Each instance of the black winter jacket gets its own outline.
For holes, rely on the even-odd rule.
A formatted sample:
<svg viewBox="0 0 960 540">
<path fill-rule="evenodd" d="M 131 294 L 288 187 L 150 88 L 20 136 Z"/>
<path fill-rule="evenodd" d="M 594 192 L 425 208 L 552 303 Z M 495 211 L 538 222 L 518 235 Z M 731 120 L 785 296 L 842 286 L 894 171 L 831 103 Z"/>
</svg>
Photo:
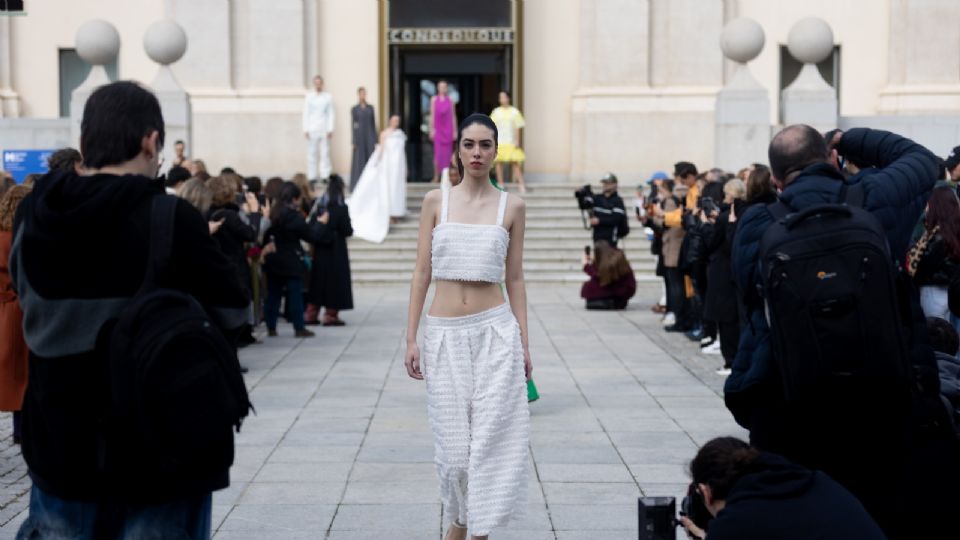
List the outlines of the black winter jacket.
<svg viewBox="0 0 960 540">
<path fill-rule="evenodd" d="M 960 263 L 948 254 L 947 247 L 940 234 L 936 234 L 918 261 L 917 270 L 913 278 L 915 283 L 918 287 L 927 286 L 948 286 L 952 277 L 958 270 Z"/>
<path fill-rule="evenodd" d="M 261 213 L 252 213 L 247 215 L 247 223 L 239 215 L 240 208 L 232 203 L 221 207 L 211 207 L 209 220 L 214 221 L 224 220 L 223 224 L 214 236 L 220 246 L 221 250 L 233 264 L 241 286 L 249 292 L 252 286 L 250 266 L 247 257 L 246 243 L 256 242 L 260 226 Z"/>
<path fill-rule="evenodd" d="M 24 334 L 30 350 L 30 377 L 23 408 L 23 452 L 33 482 L 49 493 L 68 500 L 95 501 L 104 497 L 119 497 L 125 502 L 169 500 L 220 489 L 229 485 L 229 469 L 233 459 L 233 437 L 227 430 L 209 459 L 185 464 L 182 474 L 171 474 L 166 482 L 146 484 L 135 474 L 109 482 L 100 465 L 100 432 L 109 395 L 105 356 L 95 347 L 102 324 L 118 315 L 139 288 L 147 267 L 150 216 L 153 197 L 165 196 L 162 184 L 141 176 L 94 175 L 81 177 L 72 172 L 54 171 L 41 178 L 17 210 L 10 264 L 11 274 L 24 314 Z M 173 245 L 168 271 L 159 279 L 162 285 L 192 294 L 223 329 L 236 329 L 246 321 L 249 300 L 231 265 L 209 233 L 207 222 L 188 202 L 179 199 L 176 207 Z M 118 456 L 122 460 L 138 456 Z"/>
<path fill-rule="evenodd" d="M 748 540 L 752 539 L 805 540 L 811 539 L 826 540 L 836 539 L 883 540 L 885 536 L 877 524 L 853 495 L 824 473 L 810 470 L 794 464 L 775 454 L 762 453 L 748 468 L 746 474 L 736 481 L 725 499 L 725 506 L 710 523 L 707 536 L 708 540 Z"/>
<path fill-rule="evenodd" d="M 593 241 L 605 240 L 615 247 L 618 240 L 629 233 L 629 226 L 624 203 L 618 193 L 614 193 L 608 197 L 602 194 L 595 195 L 593 212 L 595 217 L 599 219 L 599 224 L 593 226 Z"/>
<path fill-rule="evenodd" d="M 265 235 L 265 242 L 274 241 L 277 251 L 266 256 L 264 263 L 264 270 L 272 275 L 280 277 L 303 277 L 306 271 L 304 260 L 305 253 L 300 242 L 315 243 L 322 241 L 321 234 L 321 227 L 315 222 L 311 225 L 307 224 L 302 214 L 291 208 L 283 208 L 280 214 L 271 224 Z"/>
</svg>

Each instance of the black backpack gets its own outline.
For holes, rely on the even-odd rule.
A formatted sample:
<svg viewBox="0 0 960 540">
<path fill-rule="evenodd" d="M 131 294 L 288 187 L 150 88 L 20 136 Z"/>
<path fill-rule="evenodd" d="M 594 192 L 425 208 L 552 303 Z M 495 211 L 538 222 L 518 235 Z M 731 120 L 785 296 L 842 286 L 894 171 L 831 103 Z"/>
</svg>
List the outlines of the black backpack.
<svg viewBox="0 0 960 540">
<path fill-rule="evenodd" d="M 177 198 L 158 195 L 152 205 L 148 267 L 141 288 L 117 318 L 107 323 L 100 332 L 105 346 L 111 392 L 109 410 L 112 443 L 108 448 L 115 463 L 130 463 L 129 456 L 117 455 L 131 452 L 148 454 L 138 456 L 136 462 L 149 463 L 154 474 L 175 473 L 211 455 L 235 427 L 236 431 L 252 408 L 234 348 L 215 325 L 199 302 L 189 294 L 161 285 L 171 254 Z"/>
<path fill-rule="evenodd" d="M 905 384 L 910 373 L 906 333 L 901 321 L 896 284 L 897 275 L 884 231 L 874 216 L 862 208 L 864 196 L 862 185 L 841 188 L 839 203 L 818 205 L 795 213 L 781 201 L 766 206 L 775 220 L 761 239 L 759 250 L 761 281 L 758 290 L 765 303 L 766 316 L 771 330 L 771 346 L 780 372 L 785 400 L 789 403 L 840 393 L 880 391 Z"/>
</svg>

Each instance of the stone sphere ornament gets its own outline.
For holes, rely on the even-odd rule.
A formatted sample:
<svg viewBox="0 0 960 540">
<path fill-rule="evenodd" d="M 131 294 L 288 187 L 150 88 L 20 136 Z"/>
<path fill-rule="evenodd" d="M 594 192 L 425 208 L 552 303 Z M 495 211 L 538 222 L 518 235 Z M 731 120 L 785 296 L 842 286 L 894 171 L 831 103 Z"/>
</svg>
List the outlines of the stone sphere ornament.
<svg viewBox="0 0 960 540">
<path fill-rule="evenodd" d="M 832 30 L 826 21 L 817 17 L 809 17 L 797 21 L 791 28 L 788 35 L 787 44 L 790 54 L 800 62 L 815 64 L 824 60 L 832 53 L 834 45 L 834 38 Z"/>
<path fill-rule="evenodd" d="M 86 62 L 93 65 L 106 65 L 115 60 L 119 52 L 120 46 L 120 36 L 114 25 L 104 20 L 97 19 L 88 21 L 79 27 L 75 35 L 75 47 L 78 55 Z"/>
<path fill-rule="evenodd" d="M 161 20 L 152 24 L 145 33 L 143 43 L 146 54 L 154 61 L 162 65 L 169 65 L 179 60 L 185 53 L 187 46 L 187 37 L 185 32 L 179 24 L 172 20 Z"/>
<path fill-rule="evenodd" d="M 731 60 L 741 63 L 746 63 L 757 57 L 761 52 L 765 43 L 765 33 L 758 22 L 749 18 L 738 18 L 726 23 L 720 37 L 720 45 L 724 55 Z"/>
</svg>

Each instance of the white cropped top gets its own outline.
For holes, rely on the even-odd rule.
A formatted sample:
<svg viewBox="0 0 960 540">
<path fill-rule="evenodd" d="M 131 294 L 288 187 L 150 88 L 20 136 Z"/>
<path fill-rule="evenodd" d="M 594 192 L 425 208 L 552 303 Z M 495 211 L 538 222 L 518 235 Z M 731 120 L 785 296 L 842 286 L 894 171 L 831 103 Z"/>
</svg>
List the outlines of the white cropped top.
<svg viewBox="0 0 960 540">
<path fill-rule="evenodd" d="M 439 280 L 472 281 L 499 283 L 503 277 L 507 250 L 509 243 L 509 234 L 503 226 L 503 222 L 508 194 L 501 191 L 496 224 L 473 224 L 448 222 L 449 187 L 442 187 L 441 222 L 432 230 L 432 278 Z"/>
</svg>

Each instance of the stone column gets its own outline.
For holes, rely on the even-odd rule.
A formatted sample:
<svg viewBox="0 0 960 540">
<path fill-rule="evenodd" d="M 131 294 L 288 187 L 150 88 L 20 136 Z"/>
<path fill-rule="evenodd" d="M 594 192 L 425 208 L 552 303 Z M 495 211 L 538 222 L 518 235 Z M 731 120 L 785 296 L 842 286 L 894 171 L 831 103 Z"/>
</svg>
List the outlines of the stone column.
<svg viewBox="0 0 960 540">
<path fill-rule="evenodd" d="M 165 125 L 165 142 L 163 151 L 164 157 L 169 164 L 175 155 L 173 147 L 176 140 L 183 140 L 185 144 L 185 155 L 191 156 L 192 116 L 189 96 L 179 83 L 171 70 L 170 65 L 182 58 L 187 48 L 187 37 L 182 27 L 174 21 L 169 19 L 155 22 L 148 29 L 144 36 L 143 46 L 147 55 L 161 66 L 150 86 L 160 103 Z M 165 164 L 164 170 L 168 170 L 170 166 Z"/>
<path fill-rule="evenodd" d="M 746 64 L 760 54 L 765 42 L 764 31 L 755 20 L 747 18 L 738 18 L 727 23 L 721 35 L 720 44 L 725 56 L 735 63 L 733 74 L 717 96 L 715 114 L 715 165 L 729 171 L 735 171 L 753 162 L 766 163 L 770 135 L 769 100 L 768 91 L 754 78 Z"/>
<path fill-rule="evenodd" d="M 0 118 L 9 117 L 19 117 L 19 96 L 13 88 L 11 68 L 12 63 L 11 38 L 11 17 L 0 17 Z"/>
<path fill-rule="evenodd" d="M 83 83 L 72 91 L 70 107 L 71 131 L 70 138 L 71 144 L 79 148 L 81 122 L 86 101 L 96 88 L 110 81 L 104 66 L 116 59 L 120 48 L 120 37 L 115 27 L 109 22 L 102 20 L 92 20 L 83 24 L 77 31 L 75 38 L 75 48 L 81 59 L 92 65 L 92 69 Z"/>
<path fill-rule="evenodd" d="M 781 103 L 784 124 L 789 125 L 801 123 L 809 125 L 823 132 L 837 127 L 838 105 L 835 89 L 823 79 L 815 65 L 832 54 L 834 43 L 832 30 L 824 20 L 816 17 L 808 17 L 795 23 L 788 34 L 788 50 L 793 57 L 804 64 L 798 76 L 781 94 Z"/>
</svg>

